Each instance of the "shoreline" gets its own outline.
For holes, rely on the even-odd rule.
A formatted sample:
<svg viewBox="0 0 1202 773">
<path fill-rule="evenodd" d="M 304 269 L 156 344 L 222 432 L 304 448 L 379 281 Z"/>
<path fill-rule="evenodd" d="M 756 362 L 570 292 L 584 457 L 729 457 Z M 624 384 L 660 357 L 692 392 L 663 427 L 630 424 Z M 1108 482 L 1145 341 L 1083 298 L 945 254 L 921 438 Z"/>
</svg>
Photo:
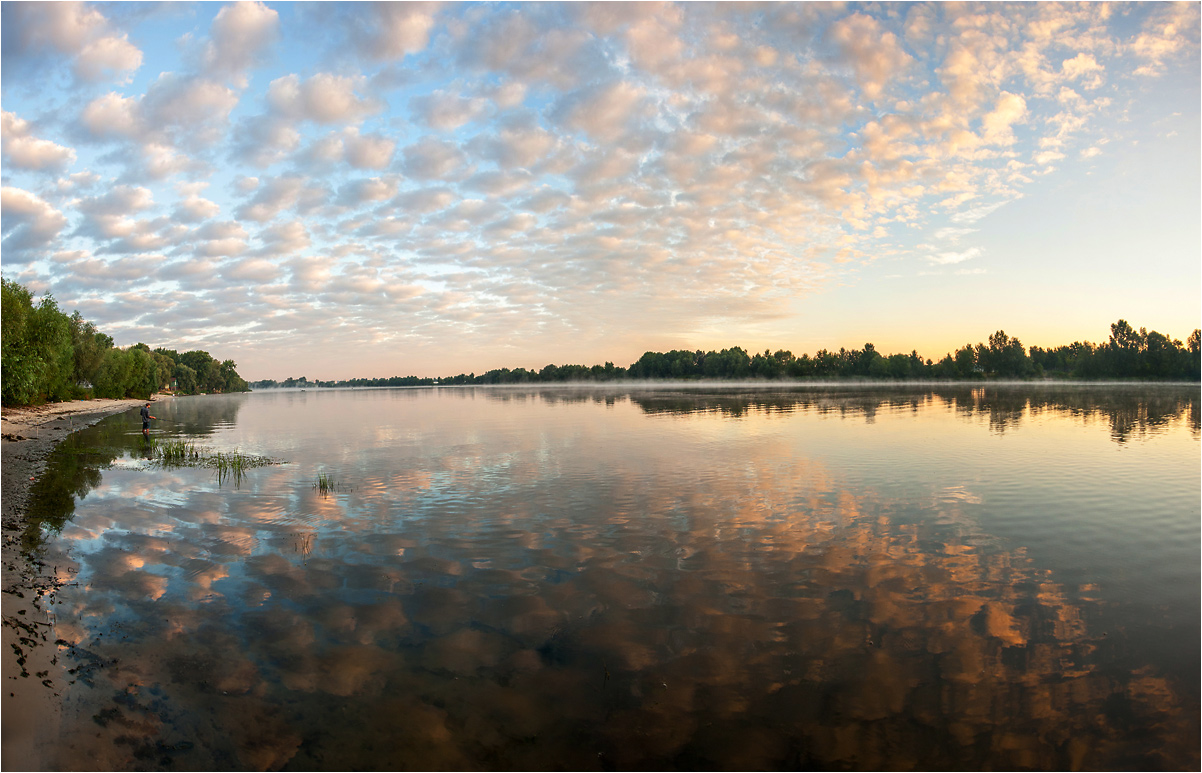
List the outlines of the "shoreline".
<svg viewBox="0 0 1202 773">
<path fill-rule="evenodd" d="M 4 703 L 0 768 L 16 770 L 46 769 L 49 761 L 41 755 L 42 743 L 54 736 L 62 709 L 57 699 L 63 682 L 55 645 L 53 636 L 54 614 L 48 607 L 57 588 L 71 577 L 71 563 L 67 556 L 43 556 L 31 559 L 21 553 L 20 545 L 32 485 L 46 468 L 50 454 L 66 437 L 107 417 L 146 404 L 141 399 L 91 399 L 35 406 L 0 409 L 0 528 L 3 564 L 0 602 L 3 624 L 2 643 Z"/>
</svg>

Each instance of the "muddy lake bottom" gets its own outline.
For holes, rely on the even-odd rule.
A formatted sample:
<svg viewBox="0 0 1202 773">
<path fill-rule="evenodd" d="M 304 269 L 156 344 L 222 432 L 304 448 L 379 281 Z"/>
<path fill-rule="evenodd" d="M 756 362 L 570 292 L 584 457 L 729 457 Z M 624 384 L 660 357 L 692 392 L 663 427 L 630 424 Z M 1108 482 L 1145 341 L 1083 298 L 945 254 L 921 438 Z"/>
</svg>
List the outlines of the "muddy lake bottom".
<svg viewBox="0 0 1202 773">
<path fill-rule="evenodd" d="M 59 709 L 37 740 L 45 769 L 248 769 L 578 769 L 1195 769 L 1199 768 L 1200 426 L 1196 385 L 740 388 L 700 386 L 659 388 L 466 388 L 275 391 L 164 400 L 147 440 L 135 411 L 111 417 L 65 440 L 35 489 L 21 549 L 31 556 L 64 556 L 52 569 L 60 586 L 43 601 L 57 670 L 48 676 Z M 208 460 L 235 453 L 256 463 L 225 476 Z"/>
</svg>

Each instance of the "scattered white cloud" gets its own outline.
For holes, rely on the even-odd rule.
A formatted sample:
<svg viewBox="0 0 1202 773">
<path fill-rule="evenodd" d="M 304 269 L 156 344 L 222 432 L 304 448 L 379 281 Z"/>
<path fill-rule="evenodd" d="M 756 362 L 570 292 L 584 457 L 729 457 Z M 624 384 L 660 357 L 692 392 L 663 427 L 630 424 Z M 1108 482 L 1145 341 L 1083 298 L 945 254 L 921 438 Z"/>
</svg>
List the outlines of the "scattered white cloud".
<svg viewBox="0 0 1202 773">
<path fill-rule="evenodd" d="M 617 141 L 632 128 L 631 122 L 638 114 L 638 109 L 643 103 L 645 91 L 641 86 L 627 81 L 618 81 L 613 83 L 594 85 L 567 95 L 558 110 L 562 124 L 569 129 L 583 132 L 596 141 L 608 143 Z"/>
<path fill-rule="evenodd" d="M 854 13 L 832 25 L 830 34 L 854 69 L 866 100 L 876 100 L 881 97 L 890 79 L 902 74 L 912 61 L 895 34 L 882 28 L 879 20 L 863 13 Z"/>
<path fill-rule="evenodd" d="M 934 264 L 943 265 L 949 265 L 958 264 L 971 259 L 979 257 L 982 253 L 981 247 L 974 247 L 963 251 L 957 252 L 947 251 L 934 254 L 928 256 L 928 260 Z"/>
<path fill-rule="evenodd" d="M 586 343 L 641 340 L 639 329 L 685 345 L 696 330 L 766 330 L 813 291 L 853 283 L 873 265 L 958 267 L 985 255 L 983 219 L 1063 173 L 1060 161 L 1097 158 L 1112 138 L 1133 146 L 1116 120 L 1157 83 L 1197 77 L 1198 5 L 997 4 L 697 4 L 693 3 L 471 4 L 399 3 L 276 6 L 254 1 L 182 7 L 4 3 L 4 264 L 70 300 L 114 265 L 126 272 L 141 257 L 164 285 L 146 297 L 174 310 L 164 334 L 187 338 L 229 314 L 233 296 L 243 317 L 282 335 L 321 309 L 333 309 L 368 338 L 404 333 L 405 347 L 436 347 L 452 330 L 466 351 L 501 351 L 508 339 Z M 1196 132 L 1196 109 L 1186 106 L 1184 118 L 1159 131 Z M 43 93 L 24 86 L 32 72 L 45 73 Z M 156 34 L 176 46 L 148 45 Z"/>
<path fill-rule="evenodd" d="M 410 100 L 410 108 L 416 119 L 431 128 L 444 131 L 456 129 L 485 115 L 489 101 L 483 97 L 469 98 L 439 90 L 430 94 L 418 96 Z"/>
<path fill-rule="evenodd" d="M 4 257 L 6 262 L 20 262 L 31 257 L 31 251 L 49 245 L 67 225 L 67 219 L 61 212 L 33 193 L 15 187 L 5 186 L 0 191 L 0 217 Z"/>
<path fill-rule="evenodd" d="M 298 121 L 310 121 L 322 124 L 357 124 L 369 115 L 378 111 L 383 107 L 373 99 L 361 96 L 355 92 L 367 84 L 363 77 L 342 76 L 329 73 L 319 73 L 304 81 L 298 75 L 289 75 L 272 81 L 268 88 L 266 99 L 275 114 L 288 119 Z"/>
<path fill-rule="evenodd" d="M 246 72 L 253 67 L 276 41 L 279 30 L 279 16 L 276 11 L 257 1 L 243 1 L 224 6 L 218 13 L 211 26 L 210 39 L 204 54 L 204 63 L 207 71 L 215 77 L 230 77 L 240 89 L 247 86 Z"/>
<path fill-rule="evenodd" d="M 47 68 L 60 58 L 65 60 L 75 81 L 82 83 L 92 83 L 108 79 L 124 80 L 141 66 L 143 53 L 129 41 L 127 35 L 118 33 L 95 5 L 81 2 L 30 3 L 7 3 L 2 6 L 3 56 L 3 76 L 6 92 L 10 86 L 37 88 Z"/>
<path fill-rule="evenodd" d="M 72 164 L 77 159 L 74 149 L 33 136 L 33 129 L 28 122 L 7 111 L 3 111 L 0 126 L 0 134 L 4 156 L 12 167 L 30 170 L 59 170 Z"/>
<path fill-rule="evenodd" d="M 354 50 L 362 52 L 366 57 L 376 60 L 401 59 L 407 55 L 422 51 L 428 45 L 440 3 L 426 2 L 405 2 L 401 3 L 373 3 L 368 5 L 363 13 L 357 13 L 350 17 L 350 44 Z"/>
</svg>

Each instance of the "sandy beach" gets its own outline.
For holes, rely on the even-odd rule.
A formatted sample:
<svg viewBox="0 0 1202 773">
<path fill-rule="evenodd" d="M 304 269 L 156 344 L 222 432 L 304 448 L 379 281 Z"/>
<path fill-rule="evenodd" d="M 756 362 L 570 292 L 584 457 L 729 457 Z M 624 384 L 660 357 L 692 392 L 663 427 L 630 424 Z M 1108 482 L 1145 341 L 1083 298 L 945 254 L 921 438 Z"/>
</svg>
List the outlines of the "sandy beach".
<svg viewBox="0 0 1202 773">
<path fill-rule="evenodd" d="M 19 547 L 30 489 L 46 467 L 47 460 L 56 445 L 76 430 L 96 423 L 105 417 L 141 406 L 146 401 L 131 399 L 95 399 L 2 410 L 0 449 L 0 464 L 3 553 L 2 592 L 4 708 L 2 715 L 2 769 L 44 770 L 48 762 L 39 755 L 39 743 L 52 736 L 59 711 L 57 699 L 62 686 L 53 634 L 52 612 L 47 609 L 49 599 L 60 584 L 70 578 L 71 567 L 66 556 L 44 556 L 32 561 L 21 554 Z"/>
</svg>

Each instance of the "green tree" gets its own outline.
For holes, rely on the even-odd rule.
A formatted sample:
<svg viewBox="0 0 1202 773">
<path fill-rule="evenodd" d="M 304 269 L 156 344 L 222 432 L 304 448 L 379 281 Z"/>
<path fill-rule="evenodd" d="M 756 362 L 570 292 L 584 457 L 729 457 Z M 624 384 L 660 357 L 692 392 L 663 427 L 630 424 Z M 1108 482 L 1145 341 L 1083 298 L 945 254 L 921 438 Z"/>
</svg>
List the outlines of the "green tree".
<svg viewBox="0 0 1202 773">
<path fill-rule="evenodd" d="M 977 373 L 978 364 L 976 351 L 971 344 L 966 344 L 965 346 L 957 350 L 955 354 L 954 360 L 959 378 L 973 378 Z"/>
<path fill-rule="evenodd" d="M 107 398 L 124 398 L 133 384 L 133 358 L 129 351 L 118 348 L 114 348 L 107 351 L 95 375 L 94 383 L 96 396 Z"/>
<path fill-rule="evenodd" d="M 30 404 L 52 399 L 71 399 L 74 389 L 74 355 L 69 318 L 59 310 L 53 297 L 46 293 L 35 306 L 30 292 L 18 283 L 2 279 L 2 300 L 0 306 L 3 322 L 0 338 L 0 366 L 4 370 L 2 397 L 4 404 Z"/>
<path fill-rule="evenodd" d="M 99 332 L 93 323 L 83 319 L 79 312 L 75 311 L 70 319 L 70 327 L 74 357 L 75 380 L 94 383 L 96 373 L 107 351 L 113 347 L 113 339 L 109 336 Z"/>
<path fill-rule="evenodd" d="M 28 290 L 19 284 L 3 279 L 0 300 L 0 318 L 2 322 L 0 340 L 0 365 L 3 371 L 3 377 L 0 381 L 0 392 L 4 404 L 27 404 L 35 400 L 40 370 L 37 355 L 28 343 L 28 327 L 33 308 L 32 296 Z"/>
<path fill-rule="evenodd" d="M 1111 325 L 1111 333 L 1107 346 L 1108 369 L 1111 375 L 1123 377 L 1138 376 L 1140 355 L 1144 346 L 1144 336 L 1137 332 L 1126 320 L 1120 319 Z"/>
<path fill-rule="evenodd" d="M 249 386 L 245 380 L 237 373 L 236 364 L 232 359 L 223 360 L 220 366 L 221 372 L 221 377 L 224 383 L 224 391 L 231 392 L 240 392 L 249 391 Z"/>
<path fill-rule="evenodd" d="M 178 391 L 185 394 L 193 394 L 199 391 L 199 387 L 195 370 L 182 362 L 175 365 L 173 376 L 176 381 L 176 386 Z"/>
<path fill-rule="evenodd" d="M 1029 376 L 1035 370 L 1019 339 L 1010 337 L 1001 329 L 990 336 L 988 347 L 980 343 L 977 348 L 977 363 L 990 375 L 1012 378 Z"/>
</svg>

